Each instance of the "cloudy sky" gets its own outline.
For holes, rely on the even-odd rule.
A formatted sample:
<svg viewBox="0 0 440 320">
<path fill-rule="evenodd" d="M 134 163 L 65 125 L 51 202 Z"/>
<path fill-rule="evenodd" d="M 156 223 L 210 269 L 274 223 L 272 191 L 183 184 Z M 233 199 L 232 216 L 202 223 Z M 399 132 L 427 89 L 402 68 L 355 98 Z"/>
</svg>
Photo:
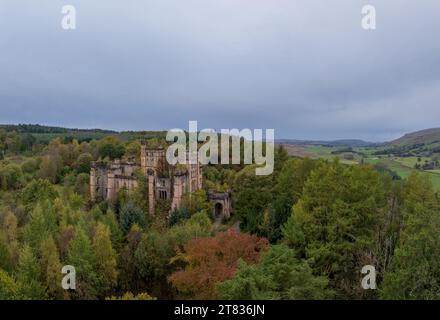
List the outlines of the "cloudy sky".
<svg viewBox="0 0 440 320">
<path fill-rule="evenodd" d="M 198 120 L 200 128 L 274 128 L 278 138 L 319 139 L 358 138 L 374 141 L 382 141 L 395 138 L 406 132 L 440 126 L 440 1 L 435 0 L 113 0 L 0 0 L 0 123 L 35 123 L 84 128 L 95 127 L 122 130 L 187 128 L 189 120 Z M 364 4 L 375 5 L 377 12 L 377 31 L 366 31 L 361 28 L 361 9 Z M 77 29 L 69 32 L 61 28 L 61 8 L 68 3 L 77 9 Z"/>
</svg>

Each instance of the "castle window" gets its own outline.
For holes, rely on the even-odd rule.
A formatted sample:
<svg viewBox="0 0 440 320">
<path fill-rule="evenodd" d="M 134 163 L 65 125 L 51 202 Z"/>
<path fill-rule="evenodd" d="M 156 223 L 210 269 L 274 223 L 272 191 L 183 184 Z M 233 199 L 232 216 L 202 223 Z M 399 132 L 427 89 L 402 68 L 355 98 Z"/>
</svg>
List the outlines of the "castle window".
<svg viewBox="0 0 440 320">
<path fill-rule="evenodd" d="M 162 190 L 159 190 L 159 198 L 164 200 L 167 199 L 167 192 Z"/>
</svg>

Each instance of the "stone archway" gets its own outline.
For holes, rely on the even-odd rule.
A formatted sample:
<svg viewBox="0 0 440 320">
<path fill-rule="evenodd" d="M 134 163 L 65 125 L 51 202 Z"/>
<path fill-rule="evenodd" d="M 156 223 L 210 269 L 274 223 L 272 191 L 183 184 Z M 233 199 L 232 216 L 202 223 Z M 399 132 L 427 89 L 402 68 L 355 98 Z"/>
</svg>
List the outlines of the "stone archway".
<svg viewBox="0 0 440 320">
<path fill-rule="evenodd" d="M 223 204 L 219 202 L 216 202 L 214 206 L 214 216 L 216 220 L 218 220 L 222 219 L 223 215 Z"/>
<path fill-rule="evenodd" d="M 208 197 L 209 201 L 212 203 L 212 213 L 213 217 L 216 221 L 220 221 L 224 218 L 229 219 L 232 211 L 232 210 L 230 198 L 230 192 L 222 192 L 208 191 Z"/>
</svg>

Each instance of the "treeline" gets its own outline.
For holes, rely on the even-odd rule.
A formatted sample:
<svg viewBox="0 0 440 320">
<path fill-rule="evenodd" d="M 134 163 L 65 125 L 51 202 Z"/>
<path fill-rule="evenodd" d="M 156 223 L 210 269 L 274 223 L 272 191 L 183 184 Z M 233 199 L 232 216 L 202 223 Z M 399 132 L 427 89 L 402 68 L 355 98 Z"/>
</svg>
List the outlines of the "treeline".
<svg viewBox="0 0 440 320">
<path fill-rule="evenodd" d="M 415 174 L 405 180 L 395 181 L 386 172 L 382 173 L 367 165 L 349 166 L 333 161 L 289 158 L 282 148 L 276 149 L 274 174 L 267 176 L 255 176 L 255 166 L 209 166 L 204 168 L 204 189 L 184 196 L 182 207 L 169 215 L 169 200 L 158 200 L 155 215 L 148 215 L 148 185 L 145 177 L 138 175 L 139 187 L 131 194 L 121 189 L 115 202 L 90 203 L 88 175 L 91 161 L 121 158 L 139 158 L 140 141 L 124 142 L 114 135 L 103 139 L 86 142 L 53 140 L 35 155 L 7 158 L 0 163 L 0 299 L 334 299 L 440 299 L 440 227 L 439 200 L 429 180 Z M 210 189 L 232 190 L 233 210 L 231 221 L 213 222 L 211 203 L 207 200 L 206 191 Z M 362 269 L 366 264 L 376 267 L 378 291 L 361 289 Z M 76 269 L 77 289 L 68 291 L 61 288 L 61 267 L 72 264 Z"/>
</svg>

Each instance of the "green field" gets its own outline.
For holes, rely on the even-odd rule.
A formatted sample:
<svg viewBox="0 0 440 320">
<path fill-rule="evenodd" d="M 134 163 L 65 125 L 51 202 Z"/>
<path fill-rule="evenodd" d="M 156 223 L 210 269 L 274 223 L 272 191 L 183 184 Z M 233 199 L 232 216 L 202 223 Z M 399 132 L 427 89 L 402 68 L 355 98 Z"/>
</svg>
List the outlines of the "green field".
<svg viewBox="0 0 440 320">
<path fill-rule="evenodd" d="M 379 148 L 353 148 L 353 153 L 354 159 L 350 160 L 344 159 L 343 154 L 333 154 L 342 148 L 340 147 L 314 146 L 305 146 L 304 149 L 316 155 L 316 158 L 328 159 L 339 158 L 342 163 L 353 165 L 358 164 L 362 162 L 373 165 L 380 164 L 393 171 L 402 178 L 408 177 L 411 173 L 415 171 L 424 176 L 428 176 L 431 180 L 435 189 L 440 191 L 440 169 L 426 170 L 417 170 L 413 168 L 417 163 L 422 164 L 426 161 L 431 161 L 431 157 L 419 157 L 415 156 L 411 157 L 404 157 L 377 155 L 373 155 Z"/>
</svg>

